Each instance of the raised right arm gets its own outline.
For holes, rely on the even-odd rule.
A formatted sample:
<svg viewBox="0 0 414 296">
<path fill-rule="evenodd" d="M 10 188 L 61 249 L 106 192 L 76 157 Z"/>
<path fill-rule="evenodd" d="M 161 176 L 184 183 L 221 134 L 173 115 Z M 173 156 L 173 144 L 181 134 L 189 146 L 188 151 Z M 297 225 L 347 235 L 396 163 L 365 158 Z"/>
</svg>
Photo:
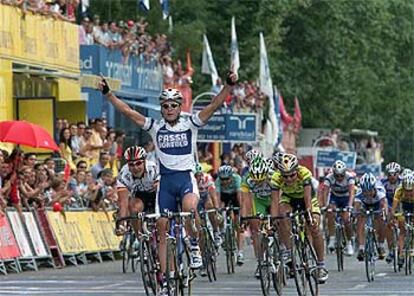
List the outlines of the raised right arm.
<svg viewBox="0 0 414 296">
<path fill-rule="evenodd" d="M 134 122 L 141 127 L 143 127 L 145 123 L 145 116 L 133 109 L 127 104 L 112 93 L 106 80 L 102 77 L 102 79 L 98 86 L 99 88 L 108 100 L 115 108 Z"/>
</svg>

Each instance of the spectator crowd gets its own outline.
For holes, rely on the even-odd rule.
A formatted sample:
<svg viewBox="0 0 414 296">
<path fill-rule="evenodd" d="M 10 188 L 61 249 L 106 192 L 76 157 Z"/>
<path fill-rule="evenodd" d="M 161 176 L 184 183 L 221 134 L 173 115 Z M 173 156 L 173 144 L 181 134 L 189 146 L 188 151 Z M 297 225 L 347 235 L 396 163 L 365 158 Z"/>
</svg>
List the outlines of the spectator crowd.
<svg viewBox="0 0 414 296">
<path fill-rule="evenodd" d="M 24 153 L 18 149 L 14 149 L 10 154 L 5 150 L 0 150 L 0 216 L 4 213 L 5 207 L 10 206 L 15 207 L 20 214 L 24 208 L 36 208 L 53 207 L 56 202 L 62 205 L 64 209 L 73 208 L 90 208 L 94 210 L 100 210 L 115 209 L 117 204 L 116 177 L 120 169 L 123 155 L 125 134 L 123 131 L 117 131 L 106 126 L 105 119 L 97 118 L 87 124 L 83 122 L 70 123 L 65 119 L 57 119 L 55 140 L 59 145 L 60 151 L 49 157 L 41 159 L 34 153 Z M 153 143 L 148 142 L 145 146 L 151 159 L 155 159 Z"/>
</svg>

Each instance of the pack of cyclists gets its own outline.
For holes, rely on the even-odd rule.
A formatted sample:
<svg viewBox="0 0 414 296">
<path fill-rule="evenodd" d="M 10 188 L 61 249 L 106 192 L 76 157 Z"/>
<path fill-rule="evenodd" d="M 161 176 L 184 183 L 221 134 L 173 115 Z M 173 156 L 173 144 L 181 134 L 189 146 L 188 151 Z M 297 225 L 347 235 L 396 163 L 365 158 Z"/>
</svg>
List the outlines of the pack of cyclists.
<svg viewBox="0 0 414 296">
<path fill-rule="evenodd" d="M 237 264 L 242 265 L 244 261 L 244 243 L 247 229 L 251 234 L 255 256 L 260 256 L 257 237 L 260 223 L 259 216 L 283 217 L 298 210 L 306 214 L 306 229 L 316 256 L 316 278 L 319 284 L 328 281 L 328 271 L 325 265 L 325 250 L 333 251 L 335 247 L 334 225 L 335 221 L 335 209 L 344 209 L 340 214 L 345 225 L 346 244 L 344 250 L 345 255 L 352 256 L 356 247 L 358 260 L 364 260 L 364 234 L 365 216 L 356 214 L 370 208 L 384 213 L 375 217 L 375 227 L 378 238 L 378 256 L 381 260 L 386 256 L 385 240 L 388 246 L 387 262 L 391 262 L 394 256 L 392 249 L 392 225 L 398 224 L 400 230 L 398 244 L 401 252 L 404 240 L 404 212 L 414 212 L 414 173 L 409 170 L 403 170 L 399 164 L 392 162 L 386 166 L 386 177 L 380 180 L 370 173 L 366 173 L 358 179 L 355 173 L 339 160 L 334 163 L 329 174 L 325 175 L 321 191 L 310 170 L 300 165 L 296 156 L 288 153 L 276 153 L 267 159 L 259 151 L 252 149 L 245 154 L 247 165 L 238 173 L 231 165 L 224 163 L 219 168 L 214 179 L 195 159 L 197 132 L 223 103 L 237 79 L 233 73 L 229 73 L 226 80 L 227 84 L 215 98 L 201 111 L 188 117 L 181 116 L 182 94 L 174 89 L 163 90 L 160 99 L 162 120 L 156 120 L 144 116 L 131 108 L 112 93 L 105 79 L 100 82 L 100 90 L 118 110 L 149 133 L 155 143 L 158 160 L 157 164 L 147 160 L 145 149 L 138 146 L 128 147 L 124 154 L 125 164 L 118 177 L 119 209 L 118 218 L 142 212 L 194 212 L 195 227 L 185 223 L 185 231 L 190 247 L 190 268 L 204 270 L 202 255 L 199 245 L 199 224 L 198 211 L 216 209 L 209 213 L 215 248 L 219 249 L 223 241 L 223 218 L 218 209 L 231 206 L 236 209 L 233 216 L 237 250 Z M 157 282 L 158 295 L 169 295 L 165 284 L 167 276 L 166 237 L 168 230 L 168 219 L 160 215 L 156 222 L 158 237 L 158 257 L 161 275 Z M 288 264 L 291 247 L 291 226 L 288 219 L 281 219 L 271 225 L 279 233 L 281 243 L 286 251 Z M 116 224 L 116 233 L 121 236 L 125 230 L 125 220 Z M 327 208 L 327 243 L 323 232 L 324 213 Z M 141 231 L 139 223 L 131 223 L 138 238 Z M 253 276 L 261 276 L 257 267 Z"/>
</svg>

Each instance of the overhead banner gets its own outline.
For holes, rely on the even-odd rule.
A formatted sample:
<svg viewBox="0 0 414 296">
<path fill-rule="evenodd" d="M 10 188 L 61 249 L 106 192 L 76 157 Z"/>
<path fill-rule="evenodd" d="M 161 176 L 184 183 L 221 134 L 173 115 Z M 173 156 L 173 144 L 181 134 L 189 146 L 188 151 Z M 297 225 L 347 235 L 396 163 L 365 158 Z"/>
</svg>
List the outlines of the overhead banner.
<svg viewBox="0 0 414 296">
<path fill-rule="evenodd" d="M 0 4 L 0 57 L 6 57 L 15 60 L 20 60 L 29 64 L 37 64 L 43 67 L 58 68 L 68 71 L 79 72 L 79 47 L 78 26 L 72 23 L 44 16 L 27 11 L 23 12 L 21 8 Z"/>
<path fill-rule="evenodd" d="M 9 219 L 11 227 L 12 227 L 16 240 L 20 250 L 21 256 L 22 257 L 33 257 L 33 253 L 31 249 L 29 241 L 27 238 L 25 230 L 22 222 L 20 218 L 18 213 L 15 211 L 7 211 L 7 215 Z"/>
<path fill-rule="evenodd" d="M 0 259 L 9 259 L 13 258 L 20 257 L 20 251 L 13 233 L 8 220 L 6 216 L 0 216 Z"/>
<path fill-rule="evenodd" d="M 113 222 L 111 221 L 112 213 L 108 213 L 108 215 L 102 212 L 83 211 L 81 212 L 65 212 L 66 220 L 61 213 L 47 212 L 48 218 L 53 231 L 60 247 L 64 254 L 70 253 L 93 252 L 117 250 L 119 249 L 119 243 L 122 238 L 115 236 L 113 229 Z"/>
<path fill-rule="evenodd" d="M 257 142 L 257 117 L 253 114 L 231 113 L 233 114 L 216 114 L 208 120 L 210 121 L 198 131 L 198 142 L 211 142 L 215 141 L 222 142 Z"/>
<path fill-rule="evenodd" d="M 347 167 L 351 169 L 355 169 L 357 153 L 356 152 L 350 151 L 328 150 L 318 150 L 317 152 L 316 163 L 316 167 L 323 168 L 332 167 L 332 166 L 336 160 L 341 160 L 345 163 Z"/>
<path fill-rule="evenodd" d="M 33 246 L 33 250 L 34 250 L 36 256 L 42 257 L 49 256 L 48 252 L 41 235 L 39 229 L 39 227 L 36 221 L 32 212 L 25 212 L 23 213 L 24 217 L 26 226 L 29 233 L 29 236 Z"/>
<path fill-rule="evenodd" d="M 105 76 L 122 81 L 119 91 L 122 96 L 122 92 L 132 93 L 143 97 L 147 96 L 154 97 L 158 97 L 162 90 L 163 86 L 163 76 L 161 67 L 156 60 L 146 61 L 145 59 L 135 56 L 130 56 L 126 59 L 120 50 L 113 50 L 97 45 L 82 45 L 80 53 L 80 62 L 81 72 L 87 74 L 100 75 L 101 73 Z"/>
</svg>

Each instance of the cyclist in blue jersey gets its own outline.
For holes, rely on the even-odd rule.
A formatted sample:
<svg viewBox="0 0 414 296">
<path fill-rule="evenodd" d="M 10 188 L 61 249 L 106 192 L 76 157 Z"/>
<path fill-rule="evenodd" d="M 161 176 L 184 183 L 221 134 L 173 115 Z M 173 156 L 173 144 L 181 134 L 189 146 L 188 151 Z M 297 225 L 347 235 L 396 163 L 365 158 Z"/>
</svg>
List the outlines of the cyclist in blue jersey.
<svg viewBox="0 0 414 296">
<path fill-rule="evenodd" d="M 196 214 L 199 197 L 197 183 L 194 176 L 196 143 L 198 129 L 207 123 L 216 110 L 220 108 L 231 91 L 237 80 L 236 73 L 229 72 L 226 78 L 226 84 L 215 98 L 202 110 L 188 117 L 181 116 L 181 109 L 183 98 L 182 94 L 176 89 L 164 89 L 160 96 L 161 114 L 163 119 L 157 120 L 145 116 L 133 109 L 112 93 L 104 76 L 98 86 L 102 93 L 115 108 L 139 126 L 149 133 L 154 142 L 160 170 L 160 181 L 157 196 L 157 211 L 161 212 L 168 211 L 177 211 L 180 204 L 182 211 L 188 212 L 193 210 Z M 190 268 L 199 268 L 203 265 L 198 242 L 198 233 L 192 231 L 190 220 L 186 227 L 187 232 L 190 237 L 191 249 Z M 168 227 L 168 219 L 158 219 L 157 225 L 160 236 L 159 251 L 161 270 L 165 275 L 166 271 L 166 235 Z"/>
<path fill-rule="evenodd" d="M 371 209 L 375 211 L 383 210 L 385 213 L 387 210 L 387 201 L 385 195 L 385 189 L 372 173 L 365 173 L 360 180 L 361 191 L 355 196 L 355 208 L 357 213 L 360 213 L 365 210 Z M 356 258 L 360 261 L 364 261 L 364 250 L 365 238 L 364 233 L 365 221 L 366 219 L 364 215 L 357 215 L 357 240 L 359 244 L 359 250 Z M 384 241 L 385 239 L 385 224 L 381 216 L 379 214 L 375 219 L 375 229 L 378 234 L 378 255 L 379 259 L 384 259 L 385 255 Z"/>
<path fill-rule="evenodd" d="M 241 199 L 241 177 L 236 173 L 234 171 L 232 167 L 228 165 L 224 165 L 219 168 L 218 177 L 215 182 L 217 198 L 221 205 L 226 207 L 231 206 L 236 207 L 240 207 Z M 238 249 L 237 264 L 242 265 L 244 261 L 243 250 L 243 236 L 240 228 L 236 226 L 237 230 L 237 245 Z M 234 225 L 238 226 L 238 221 L 239 211 L 235 211 L 235 214 L 233 218 Z"/>
<path fill-rule="evenodd" d="M 389 209 L 392 209 L 393 200 L 396 189 L 401 186 L 401 179 L 400 177 L 401 167 L 398 163 L 394 162 L 390 162 L 386 167 L 386 177 L 382 178 L 381 182 L 385 189 Z M 386 230 L 386 234 L 389 253 L 388 254 L 386 260 L 387 263 L 391 263 L 393 259 L 394 255 L 392 250 L 393 234 L 393 228 L 394 224 L 392 219 L 389 219 Z"/>
</svg>

